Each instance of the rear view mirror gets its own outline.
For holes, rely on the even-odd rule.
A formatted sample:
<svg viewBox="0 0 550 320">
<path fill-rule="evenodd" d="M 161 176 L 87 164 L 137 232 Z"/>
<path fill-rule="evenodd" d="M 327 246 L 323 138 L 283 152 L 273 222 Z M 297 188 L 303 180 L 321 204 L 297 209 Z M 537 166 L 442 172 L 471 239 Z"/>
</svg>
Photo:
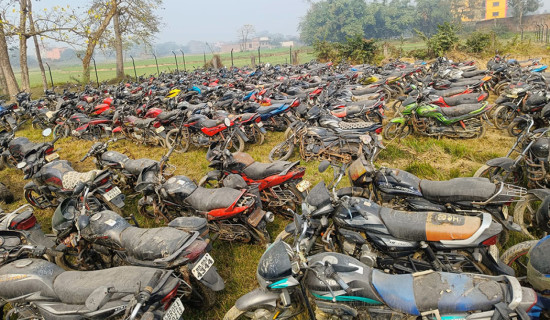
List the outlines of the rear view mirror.
<svg viewBox="0 0 550 320">
<path fill-rule="evenodd" d="M 224 121 L 225 126 L 229 127 L 230 125 L 231 127 L 231 122 L 229 118 L 225 118 Z"/>
<path fill-rule="evenodd" d="M 326 171 L 326 169 L 330 166 L 330 162 L 328 160 L 324 160 L 319 164 L 318 169 L 318 171 L 322 173 L 322 172 Z"/>
<path fill-rule="evenodd" d="M 27 163 L 23 161 L 23 162 L 18 163 L 16 167 L 17 167 L 17 169 L 21 170 L 26 167 Z"/>
<path fill-rule="evenodd" d="M 52 129 L 51 128 L 47 128 L 42 131 L 42 135 L 43 137 L 47 137 L 47 136 L 51 135 L 52 131 Z"/>
</svg>

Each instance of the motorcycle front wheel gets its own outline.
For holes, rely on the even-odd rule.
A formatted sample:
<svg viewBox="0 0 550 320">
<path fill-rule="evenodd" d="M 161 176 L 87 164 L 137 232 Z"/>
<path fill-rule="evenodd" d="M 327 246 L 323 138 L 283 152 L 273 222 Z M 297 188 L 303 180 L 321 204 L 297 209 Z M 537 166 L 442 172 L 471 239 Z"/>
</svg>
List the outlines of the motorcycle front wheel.
<svg viewBox="0 0 550 320">
<path fill-rule="evenodd" d="M 493 120 L 495 127 L 502 130 L 503 129 L 507 128 L 507 126 L 509 126 L 512 121 L 517 115 L 516 111 L 512 108 L 505 105 L 501 105 L 496 108 L 493 114 Z"/>
<path fill-rule="evenodd" d="M 393 122 L 389 122 L 384 128 L 382 132 L 384 139 L 391 141 L 397 138 L 404 138 L 410 134 L 411 132 L 411 127 L 403 123 Z"/>
<path fill-rule="evenodd" d="M 525 235 L 532 239 L 539 239 L 546 234 L 544 233 L 538 225 L 536 219 L 536 213 L 540 206 L 543 201 L 533 194 L 527 194 L 519 201 L 516 204 L 513 215 L 514 222 L 520 226 L 522 230 Z"/>
<path fill-rule="evenodd" d="M 288 160 L 291 156 L 294 150 L 295 146 L 293 142 L 288 139 L 284 141 L 275 146 L 270 152 L 268 157 L 271 162 L 278 160 L 284 161 Z"/>
<path fill-rule="evenodd" d="M 184 128 L 179 138 L 179 144 L 175 147 L 174 151 L 178 152 L 179 153 L 183 153 L 187 151 L 189 147 L 189 133 L 187 129 L 188 128 Z M 179 129 L 172 129 L 167 133 L 166 138 L 166 146 L 169 150 L 170 149 L 175 145 L 177 136 Z"/>
<path fill-rule="evenodd" d="M 527 272 L 527 267 L 528 259 L 527 255 L 531 248 L 533 248 L 540 240 L 529 240 L 517 244 L 509 248 L 500 256 L 500 260 L 509 266 L 513 268 L 516 274 L 516 277 L 522 277 L 526 276 Z"/>
</svg>

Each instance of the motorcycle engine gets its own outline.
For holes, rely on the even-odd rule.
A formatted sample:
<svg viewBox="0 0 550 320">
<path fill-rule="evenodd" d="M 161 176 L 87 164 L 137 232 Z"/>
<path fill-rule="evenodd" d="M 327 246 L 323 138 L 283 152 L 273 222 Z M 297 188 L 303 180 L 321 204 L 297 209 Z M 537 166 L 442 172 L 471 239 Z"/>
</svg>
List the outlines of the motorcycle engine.
<svg viewBox="0 0 550 320">
<path fill-rule="evenodd" d="M 376 267 L 377 255 L 372 249 L 370 245 L 366 243 L 362 245 L 359 260 L 370 267 Z"/>
</svg>

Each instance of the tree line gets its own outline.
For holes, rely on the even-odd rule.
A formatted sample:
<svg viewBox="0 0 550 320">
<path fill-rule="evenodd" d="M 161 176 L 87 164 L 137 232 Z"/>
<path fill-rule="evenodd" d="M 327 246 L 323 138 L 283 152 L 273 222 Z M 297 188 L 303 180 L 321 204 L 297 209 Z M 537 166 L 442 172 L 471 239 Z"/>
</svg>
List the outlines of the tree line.
<svg viewBox="0 0 550 320">
<path fill-rule="evenodd" d="M 29 71 L 27 58 L 28 50 L 28 40 L 32 38 L 38 64 L 41 72 L 43 87 L 47 89 L 47 82 L 42 59 L 41 46 L 40 42 L 48 40 L 53 42 L 67 44 L 77 50 L 77 56 L 82 62 L 82 82 L 88 83 L 90 79 L 90 62 L 96 49 L 114 48 L 116 55 L 116 77 L 121 80 L 124 76 L 123 59 L 123 49 L 135 44 L 144 44 L 151 45 L 152 36 L 159 31 L 161 20 L 154 11 L 162 5 L 162 0 L 93 0 L 88 5 L 80 6 L 54 6 L 33 12 L 33 0 L 11 0 L 0 4 L 0 85 L 5 93 L 13 96 L 21 90 L 30 91 Z M 10 62 L 9 45 L 18 42 L 20 73 L 20 85 L 18 82 Z"/>
</svg>

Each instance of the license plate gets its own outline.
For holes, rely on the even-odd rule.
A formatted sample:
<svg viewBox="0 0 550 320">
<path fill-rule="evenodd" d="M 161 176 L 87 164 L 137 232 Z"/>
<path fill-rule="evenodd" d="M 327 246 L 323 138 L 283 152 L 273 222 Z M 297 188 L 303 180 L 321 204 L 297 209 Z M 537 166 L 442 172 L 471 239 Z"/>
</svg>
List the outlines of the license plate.
<svg viewBox="0 0 550 320">
<path fill-rule="evenodd" d="M 295 186 L 301 192 L 303 192 L 308 189 L 311 185 L 311 183 L 307 180 L 303 180 Z"/>
<path fill-rule="evenodd" d="M 257 122 L 257 126 L 261 128 L 261 126 L 262 128 L 264 124 L 262 123 L 264 122 L 259 122 L 258 124 Z"/>
<path fill-rule="evenodd" d="M 106 201 L 110 201 L 117 196 L 121 194 L 121 190 L 117 187 L 116 186 L 111 189 L 111 190 L 104 194 L 104 197 Z"/>
<path fill-rule="evenodd" d="M 59 159 L 60 157 L 58 153 L 53 153 L 45 156 L 45 160 L 48 162 L 50 162 L 54 160 Z"/>
<path fill-rule="evenodd" d="M 207 252 L 198 262 L 192 270 L 192 274 L 199 280 L 205 275 L 212 266 L 214 264 L 214 260 Z"/>
<path fill-rule="evenodd" d="M 48 119 L 52 118 L 54 113 L 53 111 L 49 111 L 45 113 L 47 114 L 46 115 Z"/>
<path fill-rule="evenodd" d="M 112 131 L 112 127 L 107 126 L 103 128 L 105 129 L 103 130 L 108 131 Z"/>
<path fill-rule="evenodd" d="M 155 131 L 157 132 L 155 133 L 160 133 L 164 131 L 166 129 L 162 126 L 158 127 Z"/>
<path fill-rule="evenodd" d="M 185 309 L 179 297 L 173 301 L 171 305 L 166 312 L 163 317 L 163 320 L 179 320 L 181 317 Z"/>
</svg>

